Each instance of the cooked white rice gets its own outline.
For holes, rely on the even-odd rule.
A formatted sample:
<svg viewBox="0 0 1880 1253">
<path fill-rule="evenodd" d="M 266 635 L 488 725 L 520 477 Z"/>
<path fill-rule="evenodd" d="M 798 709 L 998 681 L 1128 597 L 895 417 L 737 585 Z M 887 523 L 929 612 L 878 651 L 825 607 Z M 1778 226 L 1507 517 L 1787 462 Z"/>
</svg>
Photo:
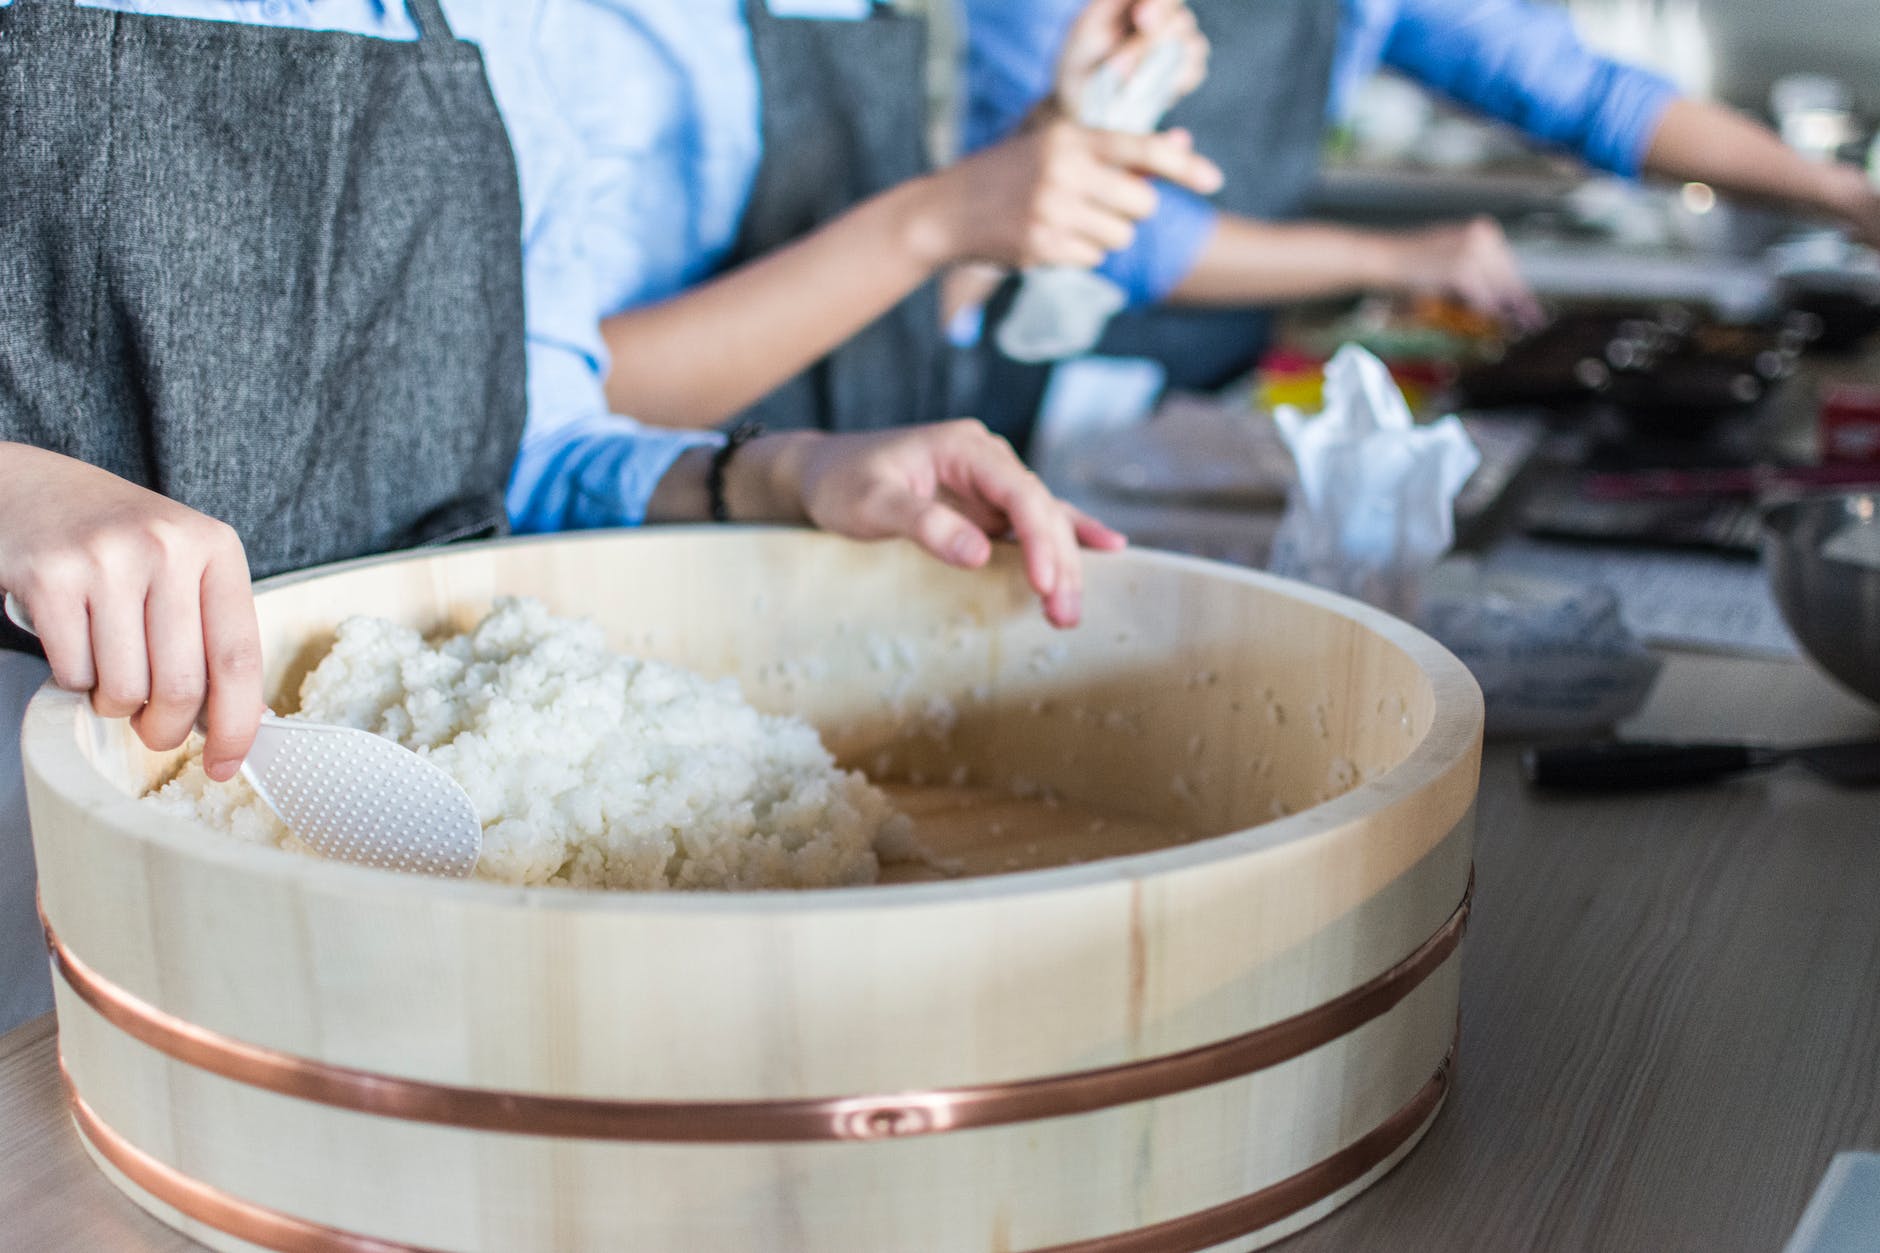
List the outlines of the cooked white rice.
<svg viewBox="0 0 1880 1253">
<path fill-rule="evenodd" d="M 428 756 L 463 785 L 483 821 L 484 845 L 477 876 L 505 883 L 624 889 L 742 889 L 835 886 L 873 882 L 879 871 L 877 845 L 905 852 L 912 843 L 908 822 L 862 775 L 838 769 L 813 728 L 800 719 L 762 714 L 744 701 L 735 683 L 609 652 L 597 625 L 553 617 L 536 601 L 508 599 L 500 602 L 473 632 L 434 643 L 385 619 L 355 618 L 341 625 L 333 649 L 302 685 L 299 717 L 371 730 Z M 220 785 L 206 778 L 198 756 L 149 800 L 242 840 L 299 850 L 298 843 L 241 778 Z"/>
</svg>

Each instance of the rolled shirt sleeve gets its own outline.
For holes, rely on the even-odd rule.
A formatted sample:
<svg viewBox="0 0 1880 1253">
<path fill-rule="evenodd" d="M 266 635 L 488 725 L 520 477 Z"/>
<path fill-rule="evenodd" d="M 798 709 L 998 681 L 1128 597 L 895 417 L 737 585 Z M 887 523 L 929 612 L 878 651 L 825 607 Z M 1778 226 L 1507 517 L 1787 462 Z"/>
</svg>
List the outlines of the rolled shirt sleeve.
<svg viewBox="0 0 1880 1253">
<path fill-rule="evenodd" d="M 1660 118 L 1680 92 L 1670 81 L 1647 70 L 1617 62 L 1590 49 L 1580 39 L 1566 10 L 1517 0 L 1401 0 L 1381 47 L 1382 62 L 1463 105 L 1514 126 L 1539 140 L 1570 151 L 1597 168 L 1630 177 L 1639 174 Z"/>
<path fill-rule="evenodd" d="M 538 330 L 531 332 L 528 353 L 530 403 L 528 424 L 507 492 L 507 510 L 512 530 L 524 534 L 641 525 L 657 486 L 679 456 L 692 447 L 717 445 L 723 438 L 715 433 L 654 428 L 608 412 L 594 361 L 584 347 L 560 342 Z"/>
<path fill-rule="evenodd" d="M 1166 300 L 1193 270 L 1217 225 L 1220 212 L 1211 202 L 1182 188 L 1164 185 L 1158 187 L 1158 203 L 1152 215 L 1139 223 L 1131 245 L 1106 257 L 1097 270 L 1124 290 L 1132 307 L 1152 305 Z"/>
<path fill-rule="evenodd" d="M 1030 112 L 1052 90 L 1056 60 L 1069 26 L 1084 0 L 965 0 L 966 34 L 965 62 L 966 96 L 962 139 L 968 151 L 988 148 L 1011 134 Z"/>
<path fill-rule="evenodd" d="M 692 447 L 716 445 L 723 438 L 713 433 L 658 430 L 598 410 L 562 424 L 551 431 L 539 432 L 526 441 L 518 457 L 507 496 L 507 507 L 512 530 L 522 534 L 640 525 L 657 486 L 679 456 Z"/>
</svg>

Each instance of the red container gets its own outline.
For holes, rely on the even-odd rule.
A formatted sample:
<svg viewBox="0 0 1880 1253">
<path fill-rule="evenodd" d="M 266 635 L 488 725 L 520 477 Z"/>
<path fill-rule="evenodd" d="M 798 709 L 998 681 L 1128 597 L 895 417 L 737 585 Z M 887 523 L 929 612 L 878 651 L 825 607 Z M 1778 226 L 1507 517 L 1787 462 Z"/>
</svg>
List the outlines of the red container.
<svg viewBox="0 0 1880 1253">
<path fill-rule="evenodd" d="M 1880 462 L 1880 386 L 1862 386 L 1842 384 L 1826 388 L 1823 395 L 1818 424 L 1821 457 L 1825 462 Z"/>
</svg>

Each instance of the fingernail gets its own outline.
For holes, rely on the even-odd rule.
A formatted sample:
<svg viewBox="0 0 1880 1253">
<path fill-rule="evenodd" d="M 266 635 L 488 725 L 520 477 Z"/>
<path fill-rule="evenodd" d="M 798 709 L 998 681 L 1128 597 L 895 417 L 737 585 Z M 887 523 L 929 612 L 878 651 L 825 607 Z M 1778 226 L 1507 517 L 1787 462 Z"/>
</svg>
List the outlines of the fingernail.
<svg viewBox="0 0 1880 1253">
<path fill-rule="evenodd" d="M 967 565 L 972 563 L 977 556 L 978 544 L 973 536 L 963 533 L 955 538 L 948 546 L 948 561 L 958 565 Z"/>
<path fill-rule="evenodd" d="M 217 782 L 226 782 L 234 776 L 239 770 L 240 762 L 236 760 L 219 760 L 205 763 L 205 771 L 211 779 Z"/>
</svg>

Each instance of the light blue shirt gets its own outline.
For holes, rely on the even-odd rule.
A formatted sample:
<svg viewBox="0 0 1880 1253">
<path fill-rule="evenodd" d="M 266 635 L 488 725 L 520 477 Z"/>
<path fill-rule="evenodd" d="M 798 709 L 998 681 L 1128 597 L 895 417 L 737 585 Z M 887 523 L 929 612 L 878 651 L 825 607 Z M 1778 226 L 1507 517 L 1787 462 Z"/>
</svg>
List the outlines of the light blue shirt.
<svg viewBox="0 0 1880 1253">
<path fill-rule="evenodd" d="M 1389 67 L 1470 108 L 1518 127 L 1541 141 L 1573 152 L 1598 168 L 1630 176 L 1638 172 L 1658 121 L 1678 91 L 1664 78 L 1596 55 L 1580 41 L 1565 10 L 1524 0 L 1343 0 L 1344 16 L 1331 87 L 1332 114 L 1340 116 L 1361 84 L 1381 67 Z M 968 148 L 984 147 L 1008 134 L 1051 89 L 1057 56 L 1066 31 L 1086 0 L 968 0 L 968 102 L 964 129 Z M 1165 188 L 1155 215 L 1142 224 L 1132 247 L 1108 259 L 1103 268 L 1140 305 L 1162 300 L 1188 275 L 1212 231 L 1219 213 L 1204 200 L 1180 189 Z M 1210 70 L 1219 76 L 1235 72 L 1216 58 Z"/>
<path fill-rule="evenodd" d="M 583 102 L 570 110 L 593 162 L 594 230 L 587 249 L 605 314 L 664 300 L 696 286 L 720 271 L 738 236 L 762 157 L 760 85 L 742 0 L 564 0 L 564 9 L 581 17 L 583 50 L 578 56 L 559 55 L 555 73 L 568 100 Z"/>
<path fill-rule="evenodd" d="M 599 0 L 442 0 L 456 36 L 480 44 L 517 160 L 523 205 L 529 420 L 507 498 L 512 527 L 523 532 L 639 524 L 660 479 L 685 449 L 717 441 L 717 435 L 650 428 L 609 413 L 602 388 L 608 361 L 598 330 L 603 304 L 597 259 L 628 252 L 615 236 L 635 229 L 622 201 L 641 203 L 670 221 L 685 219 L 690 205 L 669 186 L 634 186 L 629 171 L 633 155 L 649 141 L 653 103 L 664 98 L 674 79 L 658 79 L 641 65 L 609 62 L 622 49 L 623 9 L 661 7 L 668 23 L 693 0 L 625 5 Z M 81 0 L 90 7 L 165 16 L 346 32 L 391 39 L 414 39 L 418 31 L 402 0 Z"/>
<path fill-rule="evenodd" d="M 612 153 L 605 194 L 609 226 L 592 241 L 589 252 L 605 313 L 612 314 L 669 298 L 717 274 L 735 242 L 762 156 L 760 92 L 742 0 L 567 0 L 609 14 L 590 34 L 604 43 L 609 71 L 583 81 L 580 88 L 597 113 L 633 112 L 633 142 Z M 1160 230 L 1105 266 L 1131 292 L 1168 290 L 1189 270 L 1214 219 L 1214 210 L 1198 198 L 1165 198 Z M 1053 58 L 1061 25 L 1085 0 L 988 0 L 968 7 L 988 20 L 1050 38 Z M 867 18 L 870 0 L 769 0 L 773 15 L 831 20 Z M 996 39 L 969 45 L 980 54 L 1002 47 L 1023 59 L 1033 56 L 1031 42 Z M 658 91 L 633 92 L 635 81 L 657 85 Z M 1032 67 L 1028 62 L 1017 76 L 1028 81 Z M 971 59 L 965 72 L 972 78 L 979 70 Z"/>
</svg>

